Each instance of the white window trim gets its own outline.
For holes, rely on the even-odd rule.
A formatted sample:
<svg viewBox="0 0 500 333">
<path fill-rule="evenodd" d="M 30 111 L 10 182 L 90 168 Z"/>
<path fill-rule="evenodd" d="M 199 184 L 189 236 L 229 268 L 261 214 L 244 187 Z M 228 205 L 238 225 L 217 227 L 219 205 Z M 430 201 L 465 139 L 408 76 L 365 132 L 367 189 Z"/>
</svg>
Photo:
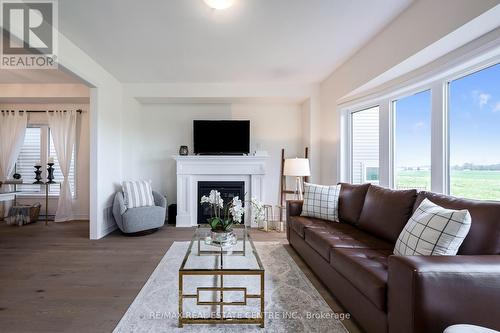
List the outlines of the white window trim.
<svg viewBox="0 0 500 333">
<path fill-rule="evenodd" d="M 500 63 L 500 47 L 497 40 L 496 43 L 489 43 L 482 48 L 460 58 L 460 63 L 454 62 L 427 73 L 416 78 L 369 96 L 360 98 L 338 105 L 337 110 L 340 116 L 341 130 L 341 137 L 338 148 L 340 153 L 338 180 L 352 182 L 352 113 L 360 111 L 378 105 L 380 114 L 379 135 L 379 168 L 380 186 L 394 188 L 394 122 L 393 101 L 427 90 L 431 90 L 431 192 L 450 194 L 449 163 L 449 152 L 450 148 L 449 137 L 448 114 L 449 82 L 458 79 Z"/>
</svg>

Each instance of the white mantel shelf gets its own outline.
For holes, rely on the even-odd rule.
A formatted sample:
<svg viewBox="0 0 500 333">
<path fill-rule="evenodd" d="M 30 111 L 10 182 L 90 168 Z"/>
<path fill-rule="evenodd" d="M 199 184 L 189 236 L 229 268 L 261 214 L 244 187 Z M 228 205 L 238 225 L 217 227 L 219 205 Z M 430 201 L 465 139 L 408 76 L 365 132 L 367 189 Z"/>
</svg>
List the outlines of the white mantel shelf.
<svg viewBox="0 0 500 333">
<path fill-rule="evenodd" d="M 264 185 L 268 156 L 229 156 L 207 155 L 192 155 L 184 156 L 176 155 L 172 157 L 176 160 L 177 172 L 177 212 L 176 227 L 189 227 L 197 225 L 198 192 L 198 181 L 243 181 L 245 184 L 246 200 L 253 198 L 264 202 Z M 254 223 L 248 224 L 248 221 L 253 221 L 250 205 L 246 205 L 247 209 L 245 216 L 245 220 L 250 227 L 258 227 Z"/>
<path fill-rule="evenodd" d="M 188 156 L 174 156 L 174 158 L 177 162 L 177 175 L 184 174 L 259 174 L 264 175 L 266 172 L 266 162 L 269 157 L 251 156 L 220 156 L 206 155 L 199 156 L 192 155 Z"/>
</svg>

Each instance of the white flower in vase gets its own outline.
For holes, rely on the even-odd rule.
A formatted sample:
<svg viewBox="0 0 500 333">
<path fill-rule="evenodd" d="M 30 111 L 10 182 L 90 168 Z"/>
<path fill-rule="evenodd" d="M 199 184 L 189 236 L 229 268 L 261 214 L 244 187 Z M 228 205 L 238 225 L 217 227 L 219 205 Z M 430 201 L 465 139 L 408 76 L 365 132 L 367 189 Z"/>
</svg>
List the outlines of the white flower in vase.
<svg viewBox="0 0 500 333">
<path fill-rule="evenodd" d="M 258 223 L 262 222 L 265 218 L 265 215 L 264 204 L 260 201 L 255 198 L 251 198 L 251 203 L 254 208 L 254 218 L 257 223 Z"/>
<path fill-rule="evenodd" d="M 200 203 L 208 203 L 212 205 L 217 206 L 220 208 L 223 208 L 223 200 L 221 197 L 220 192 L 219 192 L 216 190 L 211 190 L 209 196 L 202 196 Z"/>
<path fill-rule="evenodd" d="M 234 222 L 237 223 L 241 223 L 243 214 L 244 214 L 244 208 L 241 201 L 238 196 L 237 196 L 233 198 L 231 206 L 229 210 Z"/>
</svg>

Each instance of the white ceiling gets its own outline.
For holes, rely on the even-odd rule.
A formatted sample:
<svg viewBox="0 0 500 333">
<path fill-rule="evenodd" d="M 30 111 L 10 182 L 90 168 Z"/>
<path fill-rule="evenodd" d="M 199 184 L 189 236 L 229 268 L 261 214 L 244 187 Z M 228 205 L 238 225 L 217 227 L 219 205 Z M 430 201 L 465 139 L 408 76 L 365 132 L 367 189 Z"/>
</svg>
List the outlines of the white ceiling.
<svg viewBox="0 0 500 333">
<path fill-rule="evenodd" d="M 59 1 L 59 30 L 122 82 L 130 83 L 185 82 L 245 82 L 308 83 L 321 81 L 407 7 L 413 0 L 236 0 L 234 7 L 224 11 L 215 11 L 207 7 L 202 0 L 95 0 L 77 1 Z"/>
</svg>

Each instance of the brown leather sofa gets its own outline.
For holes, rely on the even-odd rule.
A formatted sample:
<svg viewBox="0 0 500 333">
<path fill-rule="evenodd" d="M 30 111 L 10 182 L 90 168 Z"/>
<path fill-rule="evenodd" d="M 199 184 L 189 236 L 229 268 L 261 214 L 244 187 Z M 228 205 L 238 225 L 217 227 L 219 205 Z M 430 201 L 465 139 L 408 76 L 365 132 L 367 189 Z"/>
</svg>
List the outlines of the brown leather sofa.
<svg viewBox="0 0 500 333">
<path fill-rule="evenodd" d="M 447 326 L 460 323 L 474 324 L 500 330 L 500 202 L 468 200 L 427 192 L 418 192 L 414 190 L 391 190 L 368 184 L 358 185 L 342 184 L 339 201 L 339 223 L 301 216 L 302 201 L 287 201 L 287 237 L 289 242 L 331 292 L 366 332 L 415 333 L 442 332 Z M 458 256 L 396 256 L 392 254 L 397 237 L 416 208 L 425 197 L 443 207 L 453 209 L 468 209 L 472 217 L 471 228 L 459 251 Z"/>
</svg>

